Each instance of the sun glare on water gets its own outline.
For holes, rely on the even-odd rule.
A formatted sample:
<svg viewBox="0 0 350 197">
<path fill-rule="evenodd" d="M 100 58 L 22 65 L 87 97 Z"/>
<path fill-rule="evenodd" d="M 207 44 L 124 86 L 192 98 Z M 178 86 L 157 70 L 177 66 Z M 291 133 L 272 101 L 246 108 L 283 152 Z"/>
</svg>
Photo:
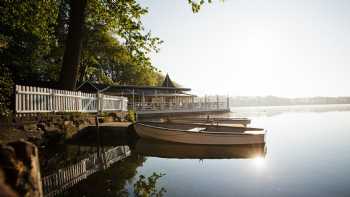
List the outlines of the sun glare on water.
<svg viewBox="0 0 350 197">
<path fill-rule="evenodd" d="M 263 157 L 259 156 L 258 156 L 254 158 L 253 161 L 254 165 L 258 168 L 262 168 L 266 165 L 266 161 Z"/>
</svg>

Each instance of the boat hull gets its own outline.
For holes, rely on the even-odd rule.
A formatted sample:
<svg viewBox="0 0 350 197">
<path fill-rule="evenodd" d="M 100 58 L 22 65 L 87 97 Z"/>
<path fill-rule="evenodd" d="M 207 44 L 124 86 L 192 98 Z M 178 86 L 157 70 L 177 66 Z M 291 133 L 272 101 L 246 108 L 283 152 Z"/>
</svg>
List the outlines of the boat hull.
<svg viewBox="0 0 350 197">
<path fill-rule="evenodd" d="M 141 138 L 161 140 L 171 142 L 190 144 L 220 145 L 248 144 L 261 144 L 265 143 L 265 134 L 249 134 L 238 132 L 231 132 L 233 133 L 225 132 L 196 132 L 186 131 L 174 129 L 169 129 L 161 127 L 152 126 L 141 123 L 135 123 L 134 126 L 136 132 Z"/>
</svg>

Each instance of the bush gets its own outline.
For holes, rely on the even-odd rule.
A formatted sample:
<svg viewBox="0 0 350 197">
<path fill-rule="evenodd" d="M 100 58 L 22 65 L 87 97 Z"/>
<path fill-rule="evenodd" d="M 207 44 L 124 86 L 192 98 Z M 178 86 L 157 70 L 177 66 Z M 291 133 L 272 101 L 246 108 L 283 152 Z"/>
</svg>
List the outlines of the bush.
<svg viewBox="0 0 350 197">
<path fill-rule="evenodd" d="M 136 112 L 133 110 L 128 110 L 128 113 L 126 117 L 127 120 L 134 123 L 135 121 L 136 123 Z"/>
<path fill-rule="evenodd" d="M 13 100 L 13 85 L 14 85 L 13 81 L 11 77 L 11 74 L 8 68 L 2 65 L 1 64 L 0 71 L 0 96 L 0 116 L 3 117 L 7 117 L 10 115 L 11 111 L 11 107 L 14 103 Z"/>
</svg>

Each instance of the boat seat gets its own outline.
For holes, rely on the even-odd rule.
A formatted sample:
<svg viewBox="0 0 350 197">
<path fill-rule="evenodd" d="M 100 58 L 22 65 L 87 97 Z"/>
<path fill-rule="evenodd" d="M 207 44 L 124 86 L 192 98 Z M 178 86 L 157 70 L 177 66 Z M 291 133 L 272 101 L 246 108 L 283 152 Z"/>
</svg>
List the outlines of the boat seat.
<svg viewBox="0 0 350 197">
<path fill-rule="evenodd" d="M 198 132 L 204 131 L 208 128 L 200 127 L 196 127 L 191 129 L 190 129 L 187 131 Z"/>
</svg>

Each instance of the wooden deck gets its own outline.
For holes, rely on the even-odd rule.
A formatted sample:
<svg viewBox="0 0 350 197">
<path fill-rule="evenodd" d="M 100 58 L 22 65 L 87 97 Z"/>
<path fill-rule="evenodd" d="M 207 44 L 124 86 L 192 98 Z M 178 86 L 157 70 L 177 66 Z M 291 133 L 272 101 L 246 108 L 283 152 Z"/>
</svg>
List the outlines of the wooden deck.
<svg viewBox="0 0 350 197">
<path fill-rule="evenodd" d="M 200 110 L 195 110 L 187 109 L 189 110 L 184 109 L 182 110 L 173 110 L 155 111 L 137 111 L 137 114 L 139 118 L 154 117 L 162 117 L 173 116 L 188 115 L 186 116 L 192 115 L 211 114 L 222 113 L 226 113 L 231 111 L 228 109 L 220 109 L 204 110 L 206 109 Z"/>
</svg>

